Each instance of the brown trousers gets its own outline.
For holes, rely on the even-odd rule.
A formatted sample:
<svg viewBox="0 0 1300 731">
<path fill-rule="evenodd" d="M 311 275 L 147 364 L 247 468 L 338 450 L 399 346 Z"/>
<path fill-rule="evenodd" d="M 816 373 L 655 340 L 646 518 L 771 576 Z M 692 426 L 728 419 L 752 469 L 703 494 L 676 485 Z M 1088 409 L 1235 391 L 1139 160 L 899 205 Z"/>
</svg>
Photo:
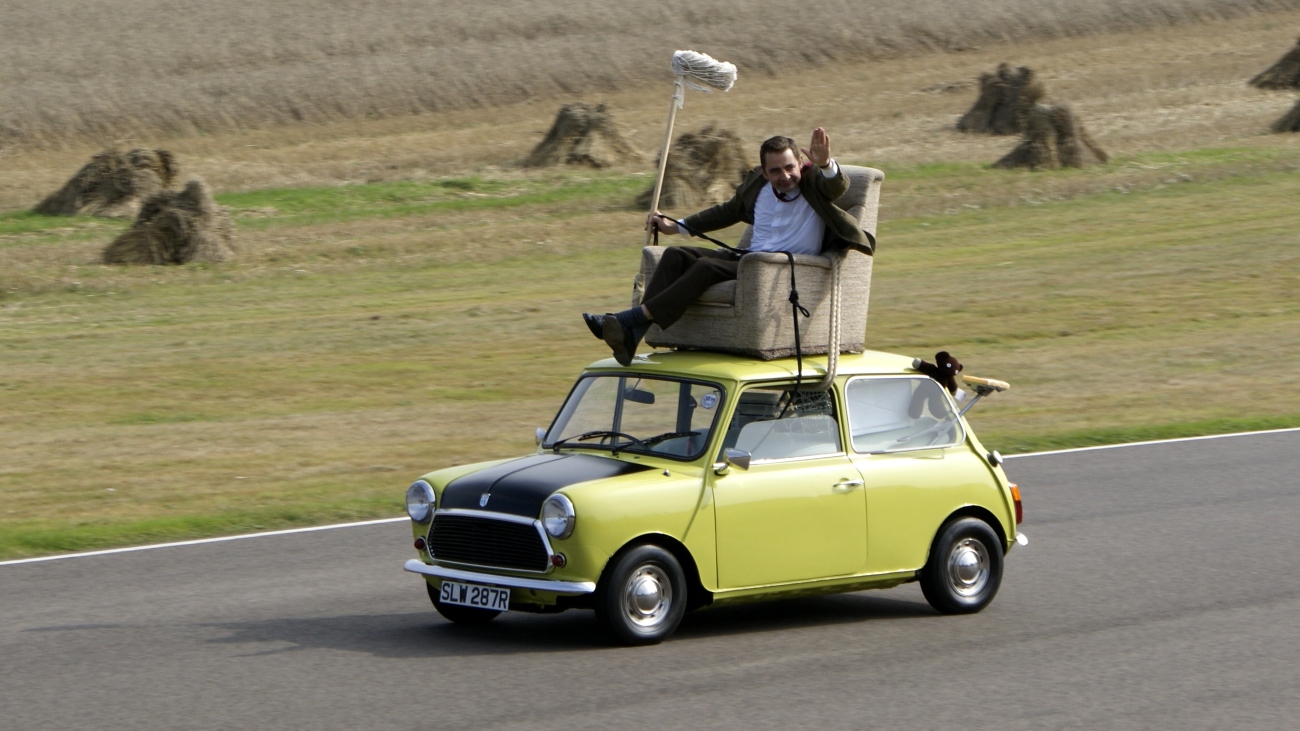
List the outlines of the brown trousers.
<svg viewBox="0 0 1300 731">
<path fill-rule="evenodd" d="M 737 279 L 738 257 L 727 250 L 680 246 L 671 246 L 666 248 L 658 265 L 645 287 L 643 303 L 657 325 L 666 329 L 676 322 L 690 305 L 709 287 L 717 283 Z"/>
</svg>

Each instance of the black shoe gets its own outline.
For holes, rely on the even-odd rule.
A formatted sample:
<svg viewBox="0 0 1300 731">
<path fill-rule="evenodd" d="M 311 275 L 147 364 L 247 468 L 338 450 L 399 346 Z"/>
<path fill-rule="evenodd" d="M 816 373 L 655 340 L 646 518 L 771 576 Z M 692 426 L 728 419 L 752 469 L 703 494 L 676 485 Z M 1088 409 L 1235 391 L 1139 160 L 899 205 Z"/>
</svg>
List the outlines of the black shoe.
<svg viewBox="0 0 1300 731">
<path fill-rule="evenodd" d="M 604 315 L 598 315 L 590 313 L 583 313 L 582 316 L 585 323 L 595 338 L 603 340 L 603 325 Z"/>
<path fill-rule="evenodd" d="M 634 356 L 639 340 L 631 330 L 625 331 L 613 314 L 604 316 L 603 323 L 603 339 L 611 349 L 616 360 L 621 366 L 629 366 Z"/>
</svg>

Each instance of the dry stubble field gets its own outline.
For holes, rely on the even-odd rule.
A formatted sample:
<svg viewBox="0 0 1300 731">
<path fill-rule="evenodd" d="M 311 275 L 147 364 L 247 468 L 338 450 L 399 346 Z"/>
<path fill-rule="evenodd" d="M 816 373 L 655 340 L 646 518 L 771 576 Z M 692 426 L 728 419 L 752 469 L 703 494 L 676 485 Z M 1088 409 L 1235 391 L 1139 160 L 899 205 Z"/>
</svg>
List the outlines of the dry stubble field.
<svg viewBox="0 0 1300 731">
<path fill-rule="evenodd" d="M 574 316 L 580 309 L 613 307 L 623 299 L 641 235 L 627 201 L 650 180 L 645 170 L 525 173 L 512 166 L 546 130 L 554 101 L 496 109 L 138 141 L 166 143 L 237 212 L 240 260 L 222 266 L 112 270 L 94 265 L 96 253 L 123 224 L 80 219 L 52 224 L 11 213 L 0 219 L 0 554 L 9 556 L 396 513 L 404 484 L 424 469 L 526 451 L 580 365 L 603 354 Z M 986 441 L 1009 450 L 1300 422 L 1298 379 L 1274 366 L 1300 357 L 1297 247 L 1300 146 L 1294 137 L 1260 134 L 1292 98 L 1248 89 L 1243 82 L 1293 43 L 1300 12 L 1207 24 L 890 59 L 780 75 L 744 75 L 729 95 L 692 94 L 679 120 L 682 130 L 717 119 L 753 143 L 772 132 L 829 127 L 841 160 L 878 165 L 888 172 L 869 337 L 878 347 L 921 355 L 949 346 L 975 371 L 1012 380 L 1014 392 L 978 408 L 972 417 Z M 1003 60 L 1032 65 L 1056 98 L 1070 101 L 1116 161 L 1101 169 L 1033 174 L 986 169 L 1014 141 L 962 137 L 950 127 L 974 96 L 970 88 L 939 92 Z M 70 173 L 94 148 L 8 151 L 0 175 L 0 211 L 26 208 Z M 636 144 L 651 149 L 667 109 L 663 83 L 584 97 L 609 104 Z"/>
<path fill-rule="evenodd" d="M 771 12 L 766 4 L 731 0 L 671 0 L 653 3 L 625 3 L 608 0 L 495 0 L 489 3 L 431 3 L 418 0 L 351 0 L 347 2 L 226 0 L 47 0 L 39 3 L 5 3 L 0 42 L 0 147 L 61 146 L 74 139 L 105 141 L 146 133 L 194 134 L 257 128 L 270 124 L 401 117 L 415 113 L 500 105 L 564 94 L 633 89 L 660 77 L 674 48 L 700 47 L 740 65 L 749 75 L 774 74 L 818 63 L 886 58 L 929 50 L 957 50 L 981 45 L 1136 30 L 1300 8 L 1296 0 L 973 0 L 957 3 L 946 0 L 808 0 L 792 12 Z"/>
</svg>

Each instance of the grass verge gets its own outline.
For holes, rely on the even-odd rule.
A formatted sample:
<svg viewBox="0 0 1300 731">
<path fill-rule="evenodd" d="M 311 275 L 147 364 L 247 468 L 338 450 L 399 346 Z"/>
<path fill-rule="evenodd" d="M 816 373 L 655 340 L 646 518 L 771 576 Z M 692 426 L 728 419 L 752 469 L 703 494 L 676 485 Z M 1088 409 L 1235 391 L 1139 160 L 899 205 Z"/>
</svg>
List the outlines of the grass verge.
<svg viewBox="0 0 1300 731">
<path fill-rule="evenodd" d="M 221 196 L 240 212 L 240 258 L 217 266 L 106 268 L 93 263 L 101 242 L 78 228 L 99 222 L 38 220 L 16 213 L 0 219 L 14 228 L 0 254 L 6 297 L 0 304 L 0 554 L 9 557 L 398 515 L 403 489 L 415 475 L 446 465 L 526 453 L 534 426 L 547 423 L 581 365 L 605 354 L 576 317 L 579 311 L 620 306 L 638 257 L 640 213 L 623 205 L 645 178 L 611 174 L 270 191 Z M 1300 376 L 1261 365 L 1300 359 L 1300 213 L 1294 206 L 1300 186 L 1287 155 L 1223 148 L 1095 170 L 1034 175 L 963 166 L 891 170 L 888 200 L 924 199 L 945 180 L 989 191 L 989 202 L 882 222 L 868 338 L 874 348 L 922 356 L 950 348 L 973 374 L 1008 379 L 1014 386 L 969 414 L 985 445 L 1009 453 L 1300 425 Z M 1024 184 L 1066 191 L 1026 203 L 1013 197 Z M 1159 178 L 1168 163 L 1192 179 Z"/>
<path fill-rule="evenodd" d="M 234 535 L 289 528 L 358 521 L 379 517 L 395 517 L 401 513 L 401 506 L 394 506 L 389 499 L 374 501 L 360 500 L 332 505 L 315 505 L 305 509 L 285 508 L 254 511 L 232 511 L 208 515 L 185 515 L 145 520 L 107 523 L 81 523 L 71 526 L 48 521 L 35 525 L 14 526 L 0 533 L 0 557 L 9 558 L 79 552 L 126 546 L 187 540 L 223 535 Z"/>
<path fill-rule="evenodd" d="M 1153 424 L 1122 428 L 1100 428 L 1071 432 L 1018 436 L 1004 435 L 995 437 L 997 441 L 988 448 L 997 449 L 1005 455 L 1014 455 L 1056 450 L 1229 434 L 1295 428 L 1300 428 L 1300 414 L 1285 416 L 1250 418 L 1228 418 L 1166 424 Z"/>
</svg>

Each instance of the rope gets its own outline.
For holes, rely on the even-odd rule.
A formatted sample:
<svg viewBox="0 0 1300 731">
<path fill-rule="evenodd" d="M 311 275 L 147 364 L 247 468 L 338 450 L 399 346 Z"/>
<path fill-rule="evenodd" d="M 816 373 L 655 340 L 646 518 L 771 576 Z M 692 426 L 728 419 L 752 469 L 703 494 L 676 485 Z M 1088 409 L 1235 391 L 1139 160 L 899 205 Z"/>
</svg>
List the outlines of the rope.
<svg viewBox="0 0 1300 731">
<path fill-rule="evenodd" d="M 701 238 L 735 254 L 738 258 L 749 252 L 745 250 L 737 248 L 709 236 L 700 231 L 686 225 L 682 221 L 678 221 L 662 213 L 654 215 L 661 219 L 671 220 L 693 237 Z M 659 231 L 657 225 L 652 229 L 655 245 L 658 245 L 658 239 Z"/>
<path fill-rule="evenodd" d="M 788 251 L 783 252 L 787 257 L 790 267 L 791 284 L 789 298 L 792 305 L 792 318 L 794 331 L 795 351 L 797 365 L 796 382 L 794 390 L 796 394 L 801 390 L 802 382 L 802 356 L 801 337 L 799 323 L 799 315 L 802 314 L 806 319 L 811 316 L 809 311 L 800 304 L 795 279 L 795 267 L 794 254 Z"/>
<path fill-rule="evenodd" d="M 821 381 L 812 390 L 828 390 L 836 377 L 840 347 L 841 267 L 843 261 L 848 255 L 847 250 L 832 256 L 832 275 L 831 279 L 832 295 L 830 307 L 830 327 L 827 357 L 827 372 Z"/>
</svg>

